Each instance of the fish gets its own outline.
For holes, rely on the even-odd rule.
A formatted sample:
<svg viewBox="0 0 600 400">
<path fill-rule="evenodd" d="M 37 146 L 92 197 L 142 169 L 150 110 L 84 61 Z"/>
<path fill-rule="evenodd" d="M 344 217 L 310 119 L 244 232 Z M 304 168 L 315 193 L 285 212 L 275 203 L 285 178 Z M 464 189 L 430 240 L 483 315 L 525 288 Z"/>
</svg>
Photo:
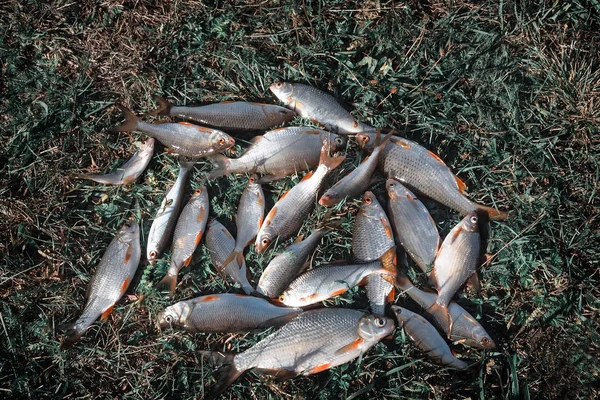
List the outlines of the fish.
<svg viewBox="0 0 600 400">
<path fill-rule="evenodd" d="M 265 197 L 261 186 L 256 175 L 251 175 L 247 185 L 242 193 L 238 207 L 236 218 L 237 228 L 237 233 L 234 250 L 222 264 L 227 265 L 235 258 L 237 260 L 238 265 L 242 265 L 244 260 L 244 248 L 253 242 L 263 222 L 265 207 Z"/>
<path fill-rule="evenodd" d="M 269 88 L 282 103 L 303 117 L 309 119 L 331 131 L 336 133 L 345 135 L 368 131 L 375 131 L 375 128 L 356 119 L 347 111 L 341 106 L 334 96 L 308 85 L 298 83 L 282 82 L 276 82 Z"/>
<path fill-rule="evenodd" d="M 191 158 L 199 158 L 211 156 L 230 148 L 235 145 L 235 140 L 230 136 L 224 132 L 214 129 L 195 125 L 188 122 L 170 123 L 149 123 L 141 121 L 135 114 L 125 107 L 119 104 L 117 105 L 126 116 L 126 121 L 119 126 L 113 129 L 113 131 L 122 132 L 139 131 L 158 140 L 167 147 L 169 153 Z"/>
<path fill-rule="evenodd" d="M 426 196 L 464 215 L 474 212 L 478 212 L 487 215 L 493 220 L 503 220 L 509 217 L 509 212 L 502 211 L 476 203 L 466 197 L 466 184 L 449 169 L 439 156 L 413 141 L 397 136 L 392 136 L 379 157 L 378 168 L 386 177 L 395 179 L 417 194 Z M 356 138 L 359 144 L 368 150 L 373 149 L 375 144 L 375 133 L 364 132 L 358 134 Z"/>
<path fill-rule="evenodd" d="M 309 258 L 327 231 L 327 227 L 323 226 L 316 229 L 305 240 L 301 240 L 302 236 L 294 243 L 287 247 L 279 254 L 273 258 L 264 270 L 260 278 L 256 289 L 259 294 L 271 298 L 277 298 L 301 272 L 305 269 Z"/>
<path fill-rule="evenodd" d="M 422 316 L 402 307 L 393 305 L 391 308 L 395 315 L 398 322 L 398 327 L 402 327 L 406 333 L 420 349 L 437 362 L 443 365 L 462 370 L 469 368 L 467 363 L 455 357 L 448 345 L 430 322 Z"/>
<path fill-rule="evenodd" d="M 390 132 L 380 141 L 380 130 L 377 130 L 377 140 L 379 144 L 372 153 L 356 168 L 351 172 L 345 176 L 323 194 L 319 201 L 319 205 L 330 207 L 335 205 L 347 197 L 350 198 L 364 193 L 370 185 L 372 181 L 372 176 L 377 166 L 379 155 L 389 139 L 393 132 Z"/>
<path fill-rule="evenodd" d="M 183 201 L 183 196 L 185 191 L 188 178 L 195 164 L 194 162 L 180 160 L 180 169 L 176 180 L 165 196 L 157 212 L 150 229 L 147 242 L 147 258 L 149 263 L 153 265 L 157 259 L 161 256 L 165 248 L 171 240 L 175 226 L 178 220 Z"/>
<path fill-rule="evenodd" d="M 288 322 L 302 312 L 301 308 L 280 307 L 272 304 L 266 300 L 261 298 L 239 294 L 226 294 L 207 295 L 179 302 L 167 307 L 164 311 L 157 315 L 157 322 L 161 328 L 178 327 L 194 333 L 202 332 L 207 333 L 240 333 L 281 326 Z"/>
<path fill-rule="evenodd" d="M 310 172 L 296 185 L 291 189 L 282 195 L 269 212 L 260 228 L 256 238 L 255 247 L 255 251 L 259 254 L 265 251 L 275 239 L 284 240 L 290 237 L 301 228 L 304 222 L 315 206 L 315 200 L 326 176 L 331 171 L 341 164 L 346 156 L 330 157 L 328 153 L 328 147 L 324 141 L 322 148 L 319 166 L 314 172 Z"/>
<path fill-rule="evenodd" d="M 267 130 L 283 124 L 290 121 L 296 116 L 295 112 L 286 108 L 275 105 L 240 101 L 228 101 L 200 106 L 193 107 L 187 106 L 174 106 L 162 97 L 155 97 L 160 106 L 153 112 L 148 115 L 159 116 L 169 116 L 187 119 L 202 124 L 225 130 Z"/>
<path fill-rule="evenodd" d="M 207 223 L 209 210 L 209 200 L 207 191 L 205 187 L 201 186 L 196 189 L 180 214 L 175 227 L 171 249 L 171 260 L 169 268 L 166 275 L 156 286 L 164 286 L 168 287 L 172 296 L 175 290 L 177 282 L 177 276 L 180 270 L 191 263 L 194 252 L 201 240 Z"/>
<path fill-rule="evenodd" d="M 114 306 L 121 298 L 128 288 L 135 274 L 141 258 L 140 233 L 139 225 L 134 222 L 123 226 L 107 247 L 96 269 L 95 273 L 88 284 L 86 305 L 81 316 L 74 323 L 61 326 L 60 329 L 68 331 L 61 345 L 62 350 L 69 348 L 80 339 L 91 325 L 100 317 L 106 321 Z"/>
<path fill-rule="evenodd" d="M 318 165 L 323 141 L 327 141 L 333 153 L 345 148 L 347 142 L 345 138 L 326 131 L 307 127 L 285 127 L 270 131 L 263 135 L 251 139 L 251 145 L 239 158 L 231 158 L 221 155 L 216 155 L 210 158 L 216 167 L 209 173 L 209 180 L 234 173 L 243 173 L 264 175 L 259 182 L 266 182 L 276 180 L 299 172 L 313 169 Z"/>
<path fill-rule="evenodd" d="M 243 291 L 247 294 L 253 294 L 255 290 L 248 280 L 247 275 L 247 269 L 244 257 L 240 260 L 233 258 L 229 263 L 225 264 L 224 262 L 232 252 L 235 246 L 235 240 L 228 230 L 216 219 L 211 219 L 208 224 L 208 229 L 206 235 L 206 246 L 208 250 L 212 261 L 219 273 L 223 272 L 231 278 L 235 282 L 239 284 Z"/>
<path fill-rule="evenodd" d="M 479 322 L 475 318 L 456 302 L 450 302 L 447 311 L 436 305 L 437 294 L 421 290 L 414 286 L 406 276 L 402 273 L 398 273 L 396 283 L 396 287 L 408 295 L 422 310 L 422 314 L 448 337 L 448 339 L 478 349 L 491 349 L 495 347 L 494 341 Z M 447 323 L 447 313 L 449 313 L 453 322 L 450 328 Z"/>
<path fill-rule="evenodd" d="M 354 287 L 363 284 L 369 276 L 376 274 L 386 275 L 390 273 L 380 265 L 379 261 L 362 264 L 338 265 L 327 265 L 314 268 L 302 274 L 292 281 L 289 286 L 279 297 L 279 301 L 287 306 L 296 307 L 303 307 L 323 301 L 342 294 Z"/>
<path fill-rule="evenodd" d="M 151 159 L 153 154 L 155 141 L 153 138 L 150 138 L 142 144 L 137 152 L 122 166 L 112 173 L 106 174 L 88 174 L 76 175 L 76 178 L 93 180 L 93 181 L 106 184 L 121 185 L 126 185 L 134 182 L 143 172 L 145 170 Z"/>
<path fill-rule="evenodd" d="M 457 290 L 465 283 L 468 278 L 476 272 L 480 257 L 480 237 L 478 227 L 478 218 L 476 213 L 470 213 L 461 220 L 450 232 L 444 240 L 438 251 L 430 277 L 435 286 L 438 293 L 438 297 L 435 303 L 446 309 Z"/>
<path fill-rule="evenodd" d="M 387 302 L 392 301 L 394 296 L 394 283 L 397 272 L 396 267 L 396 248 L 390 223 L 383 209 L 372 192 L 368 191 L 362 195 L 362 204 L 355 219 L 352 241 L 352 251 L 354 262 L 362 263 L 380 260 L 384 268 L 390 273 L 386 276 L 378 275 L 372 275 L 367 278 L 367 294 L 374 314 L 383 315 Z"/>
<path fill-rule="evenodd" d="M 428 210 L 418 198 L 409 190 L 399 182 L 393 179 L 386 180 L 386 187 L 389 199 L 388 208 L 388 215 L 390 216 L 396 239 L 423 272 L 428 273 L 433 265 L 441 242 L 440 236 L 435 223 Z"/>
<path fill-rule="evenodd" d="M 388 318 L 371 315 L 357 310 L 334 308 L 325 308 L 302 313 L 278 330 L 266 337 L 244 352 L 227 357 L 227 363 L 207 398 L 213 399 L 221 394 L 246 371 L 254 369 L 264 374 L 274 375 L 280 378 L 288 378 L 298 375 L 309 375 L 318 373 L 353 360 L 362 355 L 394 330 L 394 321 Z"/>
</svg>

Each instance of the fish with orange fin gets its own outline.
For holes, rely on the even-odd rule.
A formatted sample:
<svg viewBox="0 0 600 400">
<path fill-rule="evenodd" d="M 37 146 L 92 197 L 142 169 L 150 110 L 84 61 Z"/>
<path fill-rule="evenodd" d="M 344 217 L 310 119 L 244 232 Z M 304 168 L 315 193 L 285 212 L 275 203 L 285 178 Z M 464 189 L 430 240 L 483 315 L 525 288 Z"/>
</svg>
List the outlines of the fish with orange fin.
<svg viewBox="0 0 600 400">
<path fill-rule="evenodd" d="M 314 172 L 309 172 L 300 182 L 287 192 L 277 201 L 268 214 L 265 219 L 256 238 L 255 247 L 255 251 L 260 254 L 274 241 L 278 238 L 284 240 L 290 237 L 300 229 L 308 216 L 315 206 L 315 201 L 325 178 L 331 171 L 341 164 L 345 156 L 329 157 L 329 147 L 326 142 L 323 142 L 319 166 Z"/>
<path fill-rule="evenodd" d="M 443 331 L 450 340 L 458 342 L 468 346 L 480 349 L 490 349 L 495 347 L 495 343 L 480 323 L 475 318 L 456 302 L 451 302 L 448 306 L 447 311 L 436 304 L 437 294 L 430 292 L 421 290 L 414 286 L 410 280 L 402 273 L 398 273 L 396 285 L 398 289 L 407 294 L 415 303 L 421 307 L 423 315 L 439 329 Z M 449 313 L 452 321 L 452 327 L 448 327 L 448 315 Z"/>
<path fill-rule="evenodd" d="M 225 260 L 232 254 L 236 242 L 227 228 L 214 218 L 208 224 L 205 243 L 210 255 L 210 257 L 219 274 L 224 274 L 228 276 L 235 282 L 239 284 L 243 291 L 247 294 L 253 294 L 255 290 L 249 282 L 247 275 L 247 269 L 244 257 L 240 259 L 236 257 L 232 258 L 226 265 Z"/>
<path fill-rule="evenodd" d="M 107 174 L 90 174 L 76 175 L 76 178 L 93 180 L 93 181 L 106 184 L 121 185 L 126 185 L 132 183 L 143 173 L 150 161 L 154 151 L 154 146 L 155 140 L 152 137 L 142 144 L 137 152 L 121 167 L 114 172 Z"/>
<path fill-rule="evenodd" d="M 244 250 L 249 244 L 253 242 L 263 222 L 265 207 L 265 197 L 261 186 L 256 175 L 252 175 L 249 179 L 248 183 L 241 196 L 236 216 L 237 234 L 234 248 L 231 253 L 223 263 L 224 265 L 228 265 L 233 259 L 237 260 L 238 265 L 242 265 L 244 261 Z"/>
<path fill-rule="evenodd" d="M 200 106 L 177 106 L 170 104 L 167 100 L 162 97 L 155 98 L 159 104 L 158 110 L 147 114 L 155 116 L 168 116 L 184 118 L 202 124 L 229 131 L 230 130 L 267 130 L 283 124 L 290 121 L 296 116 L 295 112 L 286 108 L 275 105 L 240 101 L 228 101 Z"/>
<path fill-rule="evenodd" d="M 389 199 L 388 208 L 388 213 L 394 229 L 396 239 L 423 272 L 427 273 L 432 266 L 437 254 L 441 241 L 440 236 L 435 223 L 426 207 L 423 204 L 414 194 L 399 182 L 393 179 L 388 179 L 386 183 L 386 187 Z"/>
<path fill-rule="evenodd" d="M 393 305 L 391 308 L 395 315 L 398 322 L 398 327 L 402 327 L 407 334 L 421 350 L 425 352 L 427 356 L 439 363 L 453 368 L 463 370 L 468 368 L 468 364 L 461 360 L 455 357 L 451 349 L 432 324 L 420 315 L 402 307 Z"/>
<path fill-rule="evenodd" d="M 356 286 L 366 283 L 366 279 L 370 276 L 375 274 L 388 275 L 388 271 L 384 269 L 379 261 L 362 264 L 340 265 L 333 264 L 321 266 L 312 269 L 302 274 L 292 281 L 289 286 L 279 297 L 279 301 L 287 306 L 296 307 L 303 307 L 323 301 L 342 294 Z"/>
<path fill-rule="evenodd" d="M 380 171 L 388 178 L 396 179 L 411 190 L 418 194 L 426 196 L 465 215 L 475 211 L 487 214 L 491 220 L 504 220 L 509 216 L 508 212 L 500 211 L 496 209 L 478 204 L 468 199 L 465 194 L 466 190 L 466 184 L 456 176 L 452 172 L 438 156 L 417 143 L 398 136 L 392 136 L 380 155 L 378 165 Z M 375 148 L 376 133 L 358 133 L 356 138 L 359 144 L 368 150 Z"/>
<path fill-rule="evenodd" d="M 173 241 L 171 251 L 171 263 L 166 275 L 156 286 L 168 286 L 171 296 L 174 293 L 177 282 L 177 276 L 180 270 L 191 263 L 194 252 L 201 240 L 206 227 L 209 211 L 209 200 L 207 191 L 205 187 L 201 186 L 195 190 L 190 199 L 183 209 L 177 220 L 173 236 Z"/>
<path fill-rule="evenodd" d="M 113 129 L 113 131 L 122 132 L 139 131 L 158 140 L 167 147 L 168 152 L 179 155 L 192 158 L 199 158 L 211 156 L 226 150 L 235 145 L 235 140 L 230 136 L 224 132 L 214 129 L 195 125 L 187 122 L 173 123 L 163 123 L 155 124 L 142 121 L 134 113 L 118 103 L 117 105 L 126 116 L 126 121 L 119 126 Z"/>
<path fill-rule="evenodd" d="M 100 316 L 105 320 L 111 312 L 114 306 L 124 294 L 128 288 L 133 278 L 141 258 L 140 235 L 139 225 L 135 222 L 122 227 L 118 233 L 108 246 L 88 285 L 86 304 L 82 314 L 77 321 L 72 324 L 64 325 L 58 329 L 68 330 L 61 346 L 63 350 L 72 346 Z"/>
<path fill-rule="evenodd" d="M 179 327 L 191 332 L 222 333 L 229 333 L 246 332 L 284 325 L 303 311 L 299 308 L 281 307 L 272 304 L 266 300 L 257 297 L 238 294 L 227 294 L 219 294 L 207 295 L 176 303 L 168 307 L 156 317 L 160 328 Z"/>
<path fill-rule="evenodd" d="M 362 204 L 355 219 L 352 241 L 352 252 L 354 261 L 361 263 L 380 260 L 383 267 L 388 271 L 390 275 L 372 275 L 367 278 L 367 292 L 373 313 L 383 315 L 387 303 L 394 298 L 394 285 L 396 274 L 396 250 L 392 228 L 385 212 L 372 192 L 368 191 L 362 197 Z"/>
<path fill-rule="evenodd" d="M 334 308 L 325 308 L 302 313 L 278 330 L 263 339 L 242 353 L 226 356 L 224 366 L 216 383 L 206 399 L 215 399 L 221 394 L 243 374 L 247 371 L 254 369 L 261 373 L 275 376 L 279 378 L 290 378 L 297 375 L 309 375 L 318 373 L 353 360 L 363 354 L 394 330 L 394 321 L 388 318 L 371 315 L 357 310 Z"/>
<path fill-rule="evenodd" d="M 175 226 L 177 222 L 183 201 L 183 197 L 186 187 L 186 183 L 195 163 L 182 160 L 180 160 L 180 169 L 176 180 L 165 196 L 157 212 L 150 229 L 147 242 L 147 258 L 149 263 L 152 264 L 160 257 L 171 240 Z"/>
<path fill-rule="evenodd" d="M 333 152 L 343 149 L 346 144 L 346 139 L 340 136 L 323 130 L 306 127 L 285 127 L 270 131 L 261 136 L 257 136 L 251 140 L 252 145 L 238 158 L 229 158 L 222 155 L 215 155 L 211 159 L 216 165 L 215 169 L 209 173 L 209 179 L 215 178 L 234 173 L 254 173 L 262 175 L 261 182 L 273 181 L 293 174 L 297 172 L 313 169 L 318 165 L 323 141 L 327 141 Z"/>
<path fill-rule="evenodd" d="M 300 115 L 325 127 L 326 129 L 339 134 L 353 134 L 365 131 L 375 131 L 375 129 L 367 124 L 360 122 L 341 106 L 334 96 L 306 84 L 286 82 L 277 82 L 270 86 L 270 89 L 280 101 Z"/>
<path fill-rule="evenodd" d="M 372 181 L 372 176 L 377 166 L 379 156 L 393 132 L 389 132 L 381 141 L 380 134 L 380 130 L 378 130 L 376 136 L 377 145 L 374 151 L 357 167 L 351 172 L 345 176 L 323 194 L 319 201 L 320 205 L 329 207 L 333 206 L 341 201 L 346 197 L 351 198 L 364 193 L 368 188 Z"/>
</svg>

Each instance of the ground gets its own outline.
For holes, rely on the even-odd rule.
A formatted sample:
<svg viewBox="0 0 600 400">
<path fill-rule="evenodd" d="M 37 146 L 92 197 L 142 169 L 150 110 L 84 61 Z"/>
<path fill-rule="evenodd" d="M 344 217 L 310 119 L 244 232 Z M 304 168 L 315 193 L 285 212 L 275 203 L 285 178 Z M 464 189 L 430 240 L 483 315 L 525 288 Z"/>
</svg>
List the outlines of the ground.
<svg viewBox="0 0 600 400">
<path fill-rule="evenodd" d="M 144 239 L 163 194 L 177 174 L 177 160 L 159 147 L 146 172 L 130 187 L 109 187 L 75 179 L 77 173 L 111 171 L 129 158 L 144 135 L 108 132 L 123 119 L 114 102 L 121 102 L 139 114 L 153 110 L 155 94 L 182 105 L 234 100 L 277 102 L 267 87 L 278 79 L 303 82 L 334 93 L 364 122 L 397 128 L 401 134 L 437 153 L 467 184 L 471 199 L 512 212 L 509 221 L 492 223 L 488 252 L 492 257 L 481 271 L 482 295 L 460 300 L 488 330 L 499 347 L 487 353 L 453 345 L 462 358 L 475 364 L 465 373 L 431 364 L 400 330 L 358 360 L 318 375 L 280 382 L 250 374 L 226 391 L 226 398 L 599 398 L 599 297 L 600 63 L 600 6 L 597 1 L 549 2 L 381 2 L 260 1 L 207 3 L 196 1 L 54 1 L 29 1 L 0 3 L 0 119 L 2 127 L 0 159 L 0 391 L 5 398 L 201 398 L 215 377 L 214 367 L 202 359 L 198 350 L 241 351 L 265 334 L 208 335 L 156 330 L 155 315 L 173 300 L 153 287 L 167 267 L 168 255 L 153 268 L 142 262 L 139 276 L 106 322 L 97 322 L 71 350 L 61 352 L 58 325 L 75 320 L 84 306 L 86 286 L 107 245 L 121 224 L 133 216 L 141 221 Z M 174 300 L 198 294 L 237 291 L 216 274 L 203 247 L 198 250 L 190 269 L 184 272 Z M 351 199 L 334 211 L 344 223 L 322 241 L 312 263 L 348 258 L 353 217 L 359 202 Z M 234 176 L 208 182 L 212 215 L 234 230 L 233 217 L 246 177 Z M 458 214 L 428 201 L 442 236 L 459 220 Z M 359 308 L 368 306 L 362 289 L 326 304 Z M 269 206 L 298 176 L 265 186 Z M 259 257 L 249 251 L 248 262 L 255 280 L 274 252 Z M 358 163 L 359 149 L 350 141 L 347 160 L 334 178 Z M 189 191 L 201 184 L 210 163 L 198 164 Z M 301 230 L 307 234 L 326 212 L 321 206 Z M 372 189 L 384 200 L 383 178 Z M 239 153 L 248 137 L 241 137 L 236 148 Z M 400 294 L 398 304 L 411 304 Z M 293 124 L 309 123 L 299 118 Z"/>
</svg>

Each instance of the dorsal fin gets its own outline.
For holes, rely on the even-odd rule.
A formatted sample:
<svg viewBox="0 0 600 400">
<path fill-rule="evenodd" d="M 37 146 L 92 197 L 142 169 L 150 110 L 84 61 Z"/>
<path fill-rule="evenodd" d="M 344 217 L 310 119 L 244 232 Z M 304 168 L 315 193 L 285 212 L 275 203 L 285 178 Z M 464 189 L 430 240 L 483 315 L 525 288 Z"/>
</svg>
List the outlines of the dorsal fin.
<svg viewBox="0 0 600 400">
<path fill-rule="evenodd" d="M 467 188 L 466 185 L 458 176 L 454 175 L 458 188 L 461 194 L 465 194 Z"/>
</svg>

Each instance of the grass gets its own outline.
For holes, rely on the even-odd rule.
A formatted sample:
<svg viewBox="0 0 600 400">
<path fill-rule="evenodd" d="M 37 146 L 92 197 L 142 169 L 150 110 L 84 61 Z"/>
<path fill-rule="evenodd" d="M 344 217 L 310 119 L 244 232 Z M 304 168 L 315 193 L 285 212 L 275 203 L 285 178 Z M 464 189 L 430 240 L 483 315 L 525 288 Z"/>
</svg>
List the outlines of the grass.
<svg viewBox="0 0 600 400">
<path fill-rule="evenodd" d="M 97 322 L 71 351 L 61 352 L 55 326 L 76 319 L 84 304 L 86 285 L 105 248 L 120 225 L 133 215 L 141 220 L 145 235 L 168 184 L 175 179 L 177 167 L 175 159 L 159 150 L 136 185 L 115 189 L 70 178 L 78 171 L 109 171 L 128 159 L 143 136 L 108 132 L 122 117 L 112 104 L 118 100 L 139 113 L 153 109 L 153 95 L 163 95 L 178 103 L 194 104 L 234 99 L 275 101 L 267 87 L 276 80 L 302 81 L 333 92 L 353 107 L 355 116 L 379 126 L 392 126 L 440 155 L 468 184 L 471 198 L 513 212 L 510 221 L 492 224 L 489 251 L 494 257 L 482 272 L 482 299 L 470 297 L 461 302 L 480 319 L 499 346 L 487 354 L 455 346 L 468 360 L 480 362 L 467 372 L 454 372 L 428 362 L 401 331 L 356 361 L 316 376 L 279 383 L 256 377 L 240 380 L 226 393 L 229 398 L 599 398 L 599 282 L 600 78 L 598 54 L 600 6 L 597 1 L 545 2 L 535 5 L 520 1 L 492 2 L 247 2 L 243 8 L 230 2 L 217 6 L 196 2 L 41 2 L 33 1 L 0 3 L 0 118 L 2 129 L 0 152 L 0 392 L 7 398 L 109 397 L 142 398 L 202 397 L 215 371 L 196 354 L 195 350 L 243 351 L 265 334 L 221 336 L 155 330 L 154 317 L 172 301 L 152 287 L 167 266 L 168 256 L 154 268 L 141 264 L 139 282 L 118 305 L 108 322 Z M 175 300 L 233 289 L 212 268 L 205 248 L 197 251 L 191 270 L 183 272 Z M 335 210 L 342 218 L 342 228 L 326 237 L 314 256 L 314 264 L 349 257 L 352 219 L 359 203 L 351 200 Z M 212 214 L 233 230 L 232 217 L 246 178 L 230 177 L 208 182 Z M 458 214 L 428 202 L 443 235 L 459 220 Z M 364 291 L 354 291 L 331 303 L 366 308 Z M 265 186 L 269 206 L 297 177 Z M 261 257 L 249 252 L 248 263 L 256 278 L 273 253 Z M 196 168 L 189 190 L 201 184 L 208 164 Z M 356 165 L 357 145 L 350 144 L 345 168 Z M 314 214 L 301 231 L 308 234 L 318 219 Z M 146 293 L 147 301 L 138 308 L 133 300 Z M 382 179 L 373 190 L 383 199 Z"/>
</svg>

